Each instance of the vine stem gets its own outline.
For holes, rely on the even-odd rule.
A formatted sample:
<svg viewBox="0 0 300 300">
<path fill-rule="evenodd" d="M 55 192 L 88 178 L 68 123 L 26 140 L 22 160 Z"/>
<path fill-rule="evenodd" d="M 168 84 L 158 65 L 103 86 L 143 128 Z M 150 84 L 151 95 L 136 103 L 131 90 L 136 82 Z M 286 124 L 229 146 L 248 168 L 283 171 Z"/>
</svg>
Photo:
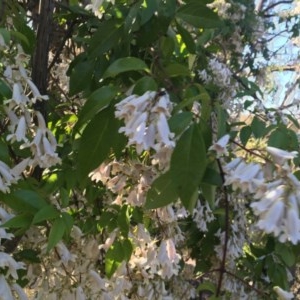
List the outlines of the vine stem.
<svg viewBox="0 0 300 300">
<path fill-rule="evenodd" d="M 223 184 L 223 190 L 225 202 L 225 226 L 224 230 L 225 234 L 224 238 L 223 253 L 220 269 L 220 274 L 218 282 L 216 296 L 220 296 L 224 274 L 226 271 L 225 264 L 226 266 L 226 259 L 228 250 L 229 232 L 229 203 L 227 189 L 224 185 L 225 179 L 225 175 L 220 161 L 218 158 L 217 162 Z"/>
</svg>

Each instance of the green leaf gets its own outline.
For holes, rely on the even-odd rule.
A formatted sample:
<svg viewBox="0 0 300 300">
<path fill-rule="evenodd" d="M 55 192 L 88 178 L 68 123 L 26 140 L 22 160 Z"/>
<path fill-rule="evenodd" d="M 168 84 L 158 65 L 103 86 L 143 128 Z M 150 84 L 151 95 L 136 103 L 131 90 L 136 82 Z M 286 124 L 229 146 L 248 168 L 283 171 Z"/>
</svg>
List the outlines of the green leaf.
<svg viewBox="0 0 300 300">
<path fill-rule="evenodd" d="M 64 211 L 61 215 L 63 222 L 64 222 L 65 232 L 66 235 L 69 235 L 72 229 L 74 222 L 73 218 L 69 213 L 65 212 Z"/>
<path fill-rule="evenodd" d="M 181 112 L 183 113 L 176 114 L 169 119 L 168 122 L 170 129 L 171 132 L 175 133 L 176 137 L 177 136 L 180 134 L 190 125 L 193 118 L 193 114 L 190 112 Z"/>
<path fill-rule="evenodd" d="M 125 239 L 122 244 L 124 256 L 124 259 L 128 262 L 130 260 L 133 250 L 133 246 L 129 239 Z"/>
<path fill-rule="evenodd" d="M 0 79 L 0 102 L 2 102 L 4 100 L 10 99 L 12 95 L 12 91 L 11 90 L 4 81 Z"/>
<path fill-rule="evenodd" d="M 30 227 L 32 220 L 33 216 L 32 215 L 28 213 L 24 213 L 16 216 L 12 218 L 3 224 L 2 223 L 1 227 L 8 228 L 22 228 L 26 229 Z"/>
<path fill-rule="evenodd" d="M 90 60 L 86 60 L 78 63 L 72 68 L 70 75 L 70 85 L 69 92 L 71 96 L 83 91 L 89 89 L 89 88 L 91 84 L 94 71 L 94 62 Z"/>
<path fill-rule="evenodd" d="M 45 206 L 37 212 L 34 216 L 32 223 L 34 224 L 42 222 L 46 220 L 49 220 L 57 218 L 59 216 L 59 212 L 51 205 L 46 205 L 48 206 Z"/>
<path fill-rule="evenodd" d="M 158 90 L 158 86 L 156 82 L 152 77 L 148 76 L 144 76 L 136 82 L 133 90 L 133 94 L 142 95 L 146 92 L 149 91 L 156 91 Z"/>
<path fill-rule="evenodd" d="M 36 192 L 32 190 L 19 189 L 19 190 L 11 192 L 10 194 L 4 194 L 1 200 L 10 207 L 14 210 L 18 212 L 27 212 L 34 213 L 34 212 L 39 210 L 43 207 L 47 205 L 47 202 Z"/>
<path fill-rule="evenodd" d="M 296 257 L 291 248 L 289 245 L 281 243 L 277 243 L 275 247 L 275 251 L 286 265 L 286 266 L 291 267 L 296 263 Z"/>
<path fill-rule="evenodd" d="M 265 132 L 266 124 L 257 117 L 255 116 L 251 124 L 251 128 L 253 133 L 255 137 L 256 138 L 260 138 L 264 136 Z"/>
<path fill-rule="evenodd" d="M 82 109 L 79 114 L 78 121 L 75 126 L 75 129 L 79 129 L 82 125 L 89 121 L 100 111 L 109 105 L 114 97 L 115 97 L 117 93 L 117 89 L 115 87 L 109 86 L 104 86 L 94 91 L 88 98 Z"/>
<path fill-rule="evenodd" d="M 217 14 L 207 7 L 205 3 L 200 3 L 203 1 L 193 0 L 194 1 L 190 1 L 185 5 L 183 6 L 177 11 L 176 16 L 187 23 L 192 25 L 198 28 L 214 28 L 219 27 L 223 24 L 222 23 Z"/>
<path fill-rule="evenodd" d="M 282 126 L 282 127 L 275 129 L 270 135 L 268 142 L 268 146 L 270 146 L 278 148 L 289 151 L 293 151 L 294 150 L 298 151 L 299 147 L 299 144 L 297 136 L 295 132 L 294 131 Z"/>
<path fill-rule="evenodd" d="M 219 172 L 215 170 L 215 169 L 211 167 L 207 167 L 204 174 L 202 181 L 202 182 L 206 184 L 218 186 L 222 186 L 223 182 L 222 178 Z"/>
<path fill-rule="evenodd" d="M 221 107 L 223 106 L 218 105 L 217 108 L 217 115 L 218 133 L 218 138 L 220 138 L 227 134 L 227 123 L 228 115 L 226 111 Z"/>
<path fill-rule="evenodd" d="M 204 139 L 197 124 L 194 124 L 184 132 L 177 143 L 171 159 L 170 172 L 176 189 L 184 206 L 189 210 L 193 209 L 191 201 L 194 200 L 194 195 L 198 188 L 206 169 L 206 151 Z"/>
<path fill-rule="evenodd" d="M 121 73 L 131 71 L 144 71 L 149 72 L 149 70 L 147 66 L 144 61 L 135 57 L 126 57 L 124 58 L 120 58 L 115 61 L 108 67 L 103 76 L 103 78 L 114 77 L 120 74 Z"/>
<path fill-rule="evenodd" d="M 191 76 L 190 71 L 187 66 L 177 63 L 173 63 L 166 66 L 165 69 L 166 74 L 170 77 L 185 76 Z"/>
<path fill-rule="evenodd" d="M 177 201 L 179 197 L 173 184 L 172 178 L 170 174 L 170 172 L 166 172 L 154 180 L 149 191 L 148 190 L 145 206 L 146 209 L 154 209 L 165 206 L 169 204 Z"/>
<path fill-rule="evenodd" d="M 117 240 L 112 245 L 108 250 L 105 256 L 105 272 L 107 277 L 110 278 L 112 278 L 111 277 L 117 269 L 121 263 L 125 258 L 124 252 L 123 249 L 121 242 Z"/>
<path fill-rule="evenodd" d="M 64 234 L 66 229 L 64 220 L 61 218 L 59 218 L 55 220 L 50 230 L 49 236 L 48 239 L 47 250 L 48 252 L 56 246 L 57 244 L 62 238 Z"/>
<path fill-rule="evenodd" d="M 162 36 L 160 39 L 160 48 L 162 55 L 165 59 L 169 59 L 172 55 L 175 49 L 175 44 L 174 39 L 168 36 Z"/>
<path fill-rule="evenodd" d="M 4 41 L 7 45 L 9 45 L 11 37 L 10 36 L 10 32 L 6 29 L 4 28 L 0 28 L 0 35 L 3 37 Z"/>
<path fill-rule="evenodd" d="M 203 283 L 199 284 L 199 286 L 197 288 L 197 292 L 206 291 L 208 291 L 214 294 L 216 292 L 216 288 L 215 284 L 210 281 L 204 281 Z"/>
<path fill-rule="evenodd" d="M 128 212 L 128 207 L 127 205 L 123 205 L 118 215 L 117 221 L 118 223 L 118 227 L 119 227 L 121 232 L 124 237 L 127 237 L 129 232 L 129 224 L 130 218 Z"/>
<path fill-rule="evenodd" d="M 32 249 L 25 249 L 18 252 L 14 255 L 15 259 L 23 261 L 25 260 L 32 263 L 40 263 L 41 261 L 39 257 L 39 252 Z"/>
<path fill-rule="evenodd" d="M 176 21 L 176 26 L 177 30 L 181 37 L 183 41 L 186 46 L 186 47 L 189 52 L 190 53 L 194 54 L 196 49 L 195 42 L 193 38 L 189 32 L 182 26 L 177 22 Z"/>
<path fill-rule="evenodd" d="M 7 144 L 1 140 L 0 141 L 0 160 L 6 163 L 9 163 L 10 161 L 10 157 Z"/>
<path fill-rule="evenodd" d="M 98 224 L 100 230 L 107 228 L 109 232 L 111 232 L 118 227 L 117 216 L 118 215 L 114 212 L 110 211 L 104 211 L 101 215 Z"/>
<path fill-rule="evenodd" d="M 252 130 L 250 126 L 245 126 L 241 129 L 240 134 L 240 139 L 243 145 L 246 145 L 252 133 Z"/>
<path fill-rule="evenodd" d="M 111 49 L 117 47 L 121 38 L 123 35 L 123 27 L 118 20 L 111 19 L 107 21 L 101 22 L 97 30 L 93 35 L 93 36 L 89 42 L 90 46 L 88 50 L 90 54 L 91 58 L 95 58 L 106 52 Z"/>
<path fill-rule="evenodd" d="M 212 210 L 215 206 L 215 200 L 216 190 L 216 186 L 203 183 L 200 184 L 201 188 L 202 194 L 204 198 L 208 203 L 211 209 L 212 207 Z"/>
<path fill-rule="evenodd" d="M 112 149 L 119 147 L 120 142 L 127 142 L 124 139 L 124 135 L 121 135 L 118 131 L 120 127 L 120 122 L 116 119 L 114 115 L 114 111 L 112 107 L 101 111 L 90 121 L 90 123 L 86 127 L 83 133 L 80 141 L 78 154 L 79 174 L 81 178 L 83 178 L 88 175 L 89 172 L 93 170 L 97 167 L 107 158 Z"/>
</svg>

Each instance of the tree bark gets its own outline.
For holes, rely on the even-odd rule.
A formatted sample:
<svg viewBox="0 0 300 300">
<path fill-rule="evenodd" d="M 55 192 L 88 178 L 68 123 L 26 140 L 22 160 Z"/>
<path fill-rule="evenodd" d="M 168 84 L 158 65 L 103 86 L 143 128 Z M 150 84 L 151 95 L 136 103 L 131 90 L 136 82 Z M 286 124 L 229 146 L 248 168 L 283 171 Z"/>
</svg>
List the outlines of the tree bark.
<svg viewBox="0 0 300 300">
<path fill-rule="evenodd" d="M 54 6 L 54 0 L 40 0 L 39 15 L 37 33 L 37 42 L 35 51 L 33 59 L 32 74 L 32 79 L 42 95 L 47 94 L 48 80 L 48 68 L 49 50 L 51 39 L 52 27 L 52 21 Z M 42 101 L 38 101 L 36 104 L 35 109 L 40 111 L 46 120 L 47 115 L 46 106 L 46 102 Z"/>
</svg>

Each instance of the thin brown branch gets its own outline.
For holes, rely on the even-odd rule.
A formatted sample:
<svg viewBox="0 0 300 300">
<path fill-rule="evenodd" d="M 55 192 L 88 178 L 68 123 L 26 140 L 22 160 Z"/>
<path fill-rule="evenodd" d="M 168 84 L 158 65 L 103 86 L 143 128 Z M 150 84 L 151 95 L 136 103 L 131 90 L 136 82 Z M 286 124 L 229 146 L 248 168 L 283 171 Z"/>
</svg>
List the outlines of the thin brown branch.
<svg viewBox="0 0 300 300">
<path fill-rule="evenodd" d="M 293 2 L 293 0 L 284 0 L 282 1 L 274 2 L 264 9 L 261 11 L 264 13 L 269 10 L 274 8 L 279 5 L 284 4 L 292 4 Z"/>
<path fill-rule="evenodd" d="M 224 271 L 229 275 L 233 277 L 241 282 L 250 289 L 254 291 L 258 294 L 262 296 L 266 297 L 269 295 L 263 291 L 258 289 L 243 279 L 239 277 L 233 273 L 227 270 Z"/>
</svg>

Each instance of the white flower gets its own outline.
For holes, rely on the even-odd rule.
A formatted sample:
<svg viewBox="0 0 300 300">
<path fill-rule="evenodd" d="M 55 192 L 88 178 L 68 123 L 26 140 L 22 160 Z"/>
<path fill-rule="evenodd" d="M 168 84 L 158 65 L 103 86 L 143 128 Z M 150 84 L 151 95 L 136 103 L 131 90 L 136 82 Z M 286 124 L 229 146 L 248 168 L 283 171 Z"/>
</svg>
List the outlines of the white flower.
<svg viewBox="0 0 300 300">
<path fill-rule="evenodd" d="M 161 269 L 158 273 L 163 277 L 161 278 L 166 278 L 170 279 L 173 275 L 177 275 L 178 273 L 179 268 L 178 264 L 180 259 L 180 255 L 176 253 L 176 251 L 174 243 L 172 239 L 167 239 L 169 240 L 164 240 L 161 242 L 157 256 L 158 261 L 159 261 L 162 268 Z"/>
<path fill-rule="evenodd" d="M 28 300 L 28 298 L 24 291 L 18 284 L 15 283 L 12 285 L 12 289 L 17 293 L 18 297 L 19 300 Z"/>
<path fill-rule="evenodd" d="M 225 135 L 221 138 L 208 149 L 211 150 L 216 151 L 217 155 L 217 157 L 219 157 L 224 154 L 225 155 L 227 155 L 228 151 L 227 153 L 226 147 L 229 141 L 230 137 L 230 135 L 226 134 L 228 135 Z"/>
<path fill-rule="evenodd" d="M 7 300 L 14 300 L 14 298 L 12 294 L 11 290 L 4 276 L 2 275 L 0 275 L 0 299 Z"/>
<path fill-rule="evenodd" d="M 75 300 L 85 300 L 86 298 L 83 290 L 81 286 L 78 286 L 76 290 L 76 296 Z"/>
<path fill-rule="evenodd" d="M 75 255 L 70 252 L 62 241 L 60 241 L 55 247 L 59 255 L 61 261 L 65 264 L 66 264 L 70 261 L 71 261 L 75 262 L 76 258 L 76 255 Z"/>
<path fill-rule="evenodd" d="M 32 100 L 31 98 L 32 103 L 35 103 L 37 99 L 38 100 L 47 100 L 50 98 L 46 95 L 44 95 L 42 96 L 39 91 L 35 84 L 29 79 L 27 78 L 26 80 L 32 92 L 33 96 Z"/>
<path fill-rule="evenodd" d="M 124 120 L 125 125 L 118 130 L 122 132 L 129 138 L 128 145 L 135 145 L 137 153 L 139 154 L 143 151 L 153 149 L 158 152 L 165 146 L 172 148 L 176 145 L 172 140 L 174 136 L 170 131 L 167 119 L 170 115 L 172 107 L 168 94 L 164 91 L 160 97 L 157 92 L 149 91 L 140 96 L 130 95 L 117 104 L 116 105 L 116 110 L 115 114 L 116 118 Z"/>
<path fill-rule="evenodd" d="M 24 264 L 20 262 L 16 262 L 9 254 L 2 252 L 0 252 L 0 267 L 3 268 L 8 268 L 7 275 L 11 275 L 13 278 L 18 279 L 17 270 L 20 269 L 24 269 Z M 0 294 L 1 296 L 1 292 Z"/>
<path fill-rule="evenodd" d="M 278 300 L 289 300 L 294 298 L 294 297 L 293 293 L 289 292 L 288 292 L 284 290 L 278 286 L 274 286 L 276 287 L 273 287 L 274 292 L 275 291 L 278 296 Z"/>
<path fill-rule="evenodd" d="M 285 208 L 284 202 L 280 198 L 274 202 L 266 213 L 260 216 L 260 218 L 261 218 L 257 224 L 259 228 L 267 233 L 271 233 L 272 232 L 277 236 L 278 236 L 281 230 L 281 225 L 284 214 Z"/>
<path fill-rule="evenodd" d="M 27 142 L 26 134 L 27 128 L 25 116 L 21 116 L 21 117 L 22 118 L 18 119 L 17 128 L 15 132 L 16 133 L 10 134 L 6 137 L 7 141 L 11 140 L 11 142 L 14 142 L 15 140 L 19 142 L 22 141 Z"/>
<path fill-rule="evenodd" d="M 266 147 L 267 150 L 277 164 L 282 165 L 288 160 L 295 158 L 298 154 L 298 152 L 296 151 L 289 152 L 284 150 L 273 147 Z"/>
</svg>

